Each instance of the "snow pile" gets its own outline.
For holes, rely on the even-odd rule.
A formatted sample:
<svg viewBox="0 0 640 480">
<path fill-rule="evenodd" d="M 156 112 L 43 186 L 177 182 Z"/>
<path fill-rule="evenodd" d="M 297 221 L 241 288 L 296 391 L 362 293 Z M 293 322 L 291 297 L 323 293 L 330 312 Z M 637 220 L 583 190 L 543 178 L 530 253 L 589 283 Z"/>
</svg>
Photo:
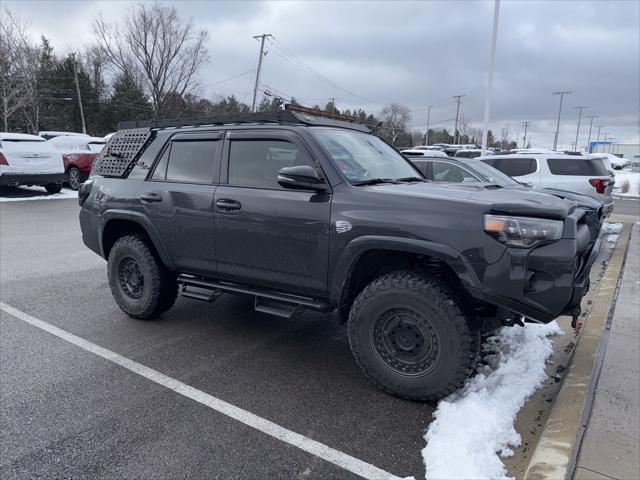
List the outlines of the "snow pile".
<svg viewBox="0 0 640 480">
<path fill-rule="evenodd" d="M 623 170 L 621 171 L 615 171 L 615 177 L 614 194 L 618 196 L 640 198 L 640 172 L 636 171 Z"/>
<path fill-rule="evenodd" d="M 623 224 L 621 223 L 611 223 L 605 222 L 602 227 L 601 231 L 605 234 L 617 234 L 621 233 L 623 228 Z"/>
<path fill-rule="evenodd" d="M 506 469 L 498 455 L 507 456 L 513 455 L 512 446 L 518 446 L 522 439 L 513 426 L 517 414 L 527 400 L 546 379 L 545 362 L 552 352 L 552 343 L 547 336 L 564 334 L 555 321 L 547 325 L 535 324 L 502 328 L 497 336 L 488 338 L 482 348 L 490 353 L 484 359 L 487 364 L 458 391 L 440 402 L 425 436 L 427 444 L 422 452 L 428 480 L 443 479 L 508 479 Z"/>
<path fill-rule="evenodd" d="M 10 195 L 17 195 L 12 197 L 0 196 L 0 202 L 11 202 L 33 200 L 44 200 L 67 199 L 77 199 L 79 194 L 75 191 L 63 188 L 61 192 L 56 194 L 48 194 L 43 187 L 37 186 L 29 187 L 20 186 L 15 191 L 10 193 Z"/>
<path fill-rule="evenodd" d="M 607 242 L 616 243 L 618 239 L 619 235 L 617 234 L 611 234 L 607 236 Z"/>
</svg>

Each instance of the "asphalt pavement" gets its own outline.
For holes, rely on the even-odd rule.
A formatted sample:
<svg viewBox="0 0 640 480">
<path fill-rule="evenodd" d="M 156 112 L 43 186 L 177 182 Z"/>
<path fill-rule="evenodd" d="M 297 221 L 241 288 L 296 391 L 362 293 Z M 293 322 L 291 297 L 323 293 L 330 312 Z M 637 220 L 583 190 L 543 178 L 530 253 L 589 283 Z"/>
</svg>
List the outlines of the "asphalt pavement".
<svg viewBox="0 0 640 480">
<path fill-rule="evenodd" d="M 75 335 L 131 362 L 154 370 L 175 382 L 190 386 L 199 396 L 212 396 L 288 432 L 331 448 L 330 452 L 402 477 L 412 475 L 425 478 L 420 449 L 434 406 L 400 400 L 376 389 L 361 373 L 351 355 L 344 327 L 318 314 L 305 313 L 286 320 L 255 312 L 250 298 L 224 295 L 212 305 L 179 297 L 175 307 L 156 321 L 135 321 L 123 314 L 113 300 L 106 279 L 106 262 L 84 247 L 78 224 L 78 206 L 75 200 L 0 202 L 0 301 L 71 336 Z M 258 430 L 223 413 L 27 322 L 2 310 L 0 320 L 0 478 L 32 478 L 257 478 L 360 478 L 351 471 L 326 460 L 329 454 L 312 454 L 295 443 Z"/>
</svg>

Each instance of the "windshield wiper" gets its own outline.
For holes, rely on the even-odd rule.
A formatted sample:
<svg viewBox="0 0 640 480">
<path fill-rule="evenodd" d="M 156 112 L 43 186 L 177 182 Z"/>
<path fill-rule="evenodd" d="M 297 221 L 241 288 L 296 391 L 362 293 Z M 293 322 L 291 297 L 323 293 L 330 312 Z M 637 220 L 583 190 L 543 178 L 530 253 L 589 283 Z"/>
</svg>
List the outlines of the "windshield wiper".
<svg viewBox="0 0 640 480">
<path fill-rule="evenodd" d="M 352 183 L 356 186 L 373 185 L 387 183 L 397 184 L 398 182 L 393 179 L 389 178 L 371 178 L 373 179 L 364 180 Z"/>
<path fill-rule="evenodd" d="M 428 180 L 424 178 L 415 176 L 411 176 L 413 177 L 405 177 L 396 179 L 396 181 L 403 182 L 427 182 Z"/>
</svg>

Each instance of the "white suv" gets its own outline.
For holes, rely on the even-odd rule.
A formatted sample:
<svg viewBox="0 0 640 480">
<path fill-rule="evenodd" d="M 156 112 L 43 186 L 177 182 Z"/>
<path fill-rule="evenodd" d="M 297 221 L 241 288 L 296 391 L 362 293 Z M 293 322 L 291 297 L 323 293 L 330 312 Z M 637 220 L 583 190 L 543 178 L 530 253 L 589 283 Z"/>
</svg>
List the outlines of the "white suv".
<svg viewBox="0 0 640 480">
<path fill-rule="evenodd" d="M 43 138 L 39 136 L 14 133 L 0 133 L 0 186 L 36 185 L 43 186 L 50 193 L 60 193 L 65 175 L 62 154 L 56 150 Z"/>
<path fill-rule="evenodd" d="M 550 152 L 542 153 L 520 153 L 504 155 L 495 155 L 487 157 L 480 157 L 476 159 L 488 164 L 523 183 L 530 184 L 535 187 L 548 188 L 585 194 L 593 197 L 605 203 L 605 212 L 608 216 L 613 209 L 614 205 L 612 194 L 615 178 L 607 168 L 602 157 L 594 158 L 578 155 L 559 154 Z"/>
</svg>

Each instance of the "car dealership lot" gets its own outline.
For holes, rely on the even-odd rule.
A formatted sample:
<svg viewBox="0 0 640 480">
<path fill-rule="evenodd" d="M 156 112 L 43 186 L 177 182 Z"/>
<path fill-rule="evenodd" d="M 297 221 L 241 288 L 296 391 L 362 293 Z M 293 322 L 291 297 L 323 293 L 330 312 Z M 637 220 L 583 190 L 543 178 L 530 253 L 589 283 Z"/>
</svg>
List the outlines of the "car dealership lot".
<svg viewBox="0 0 640 480">
<path fill-rule="evenodd" d="M 251 299 L 224 295 L 213 305 L 182 299 L 157 322 L 133 321 L 120 311 L 110 295 L 106 277 L 106 263 L 82 245 L 77 219 L 78 209 L 76 200 L 4 202 L 0 206 L 1 229 L 2 301 L 45 322 L 232 404 L 280 426 L 394 475 L 425 477 L 420 451 L 433 406 L 399 400 L 378 390 L 365 379 L 352 358 L 344 328 L 318 314 L 304 313 L 289 321 L 254 312 Z M 215 478 L 356 478 L 355 474 L 209 408 L 37 328 L 3 311 L 0 327 L 1 375 L 1 408 L 0 475 L 4 478 L 43 476 L 84 476 L 165 478 L 209 476 Z"/>
</svg>

